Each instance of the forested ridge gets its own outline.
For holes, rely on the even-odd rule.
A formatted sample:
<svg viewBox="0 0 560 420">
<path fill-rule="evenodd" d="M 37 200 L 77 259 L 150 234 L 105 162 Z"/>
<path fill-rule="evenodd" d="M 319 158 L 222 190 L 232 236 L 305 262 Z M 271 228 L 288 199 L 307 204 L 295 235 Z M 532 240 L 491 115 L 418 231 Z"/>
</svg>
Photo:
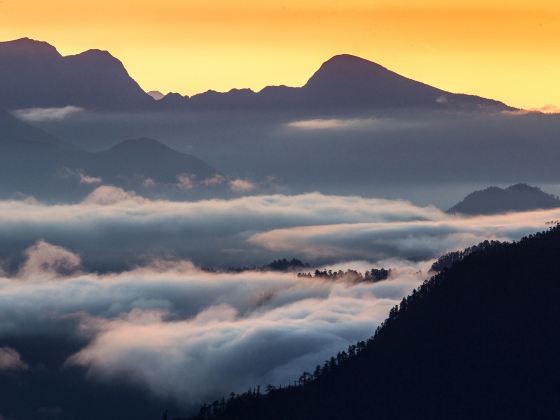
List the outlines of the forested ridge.
<svg viewBox="0 0 560 420">
<path fill-rule="evenodd" d="M 529 236 L 516 243 L 490 243 L 475 252 L 469 253 L 427 281 L 391 311 L 388 317 L 371 338 L 340 353 L 312 372 L 303 374 L 294 385 L 281 388 L 253 389 L 241 395 L 233 395 L 204 406 L 192 420 L 313 419 L 529 419 L 559 418 L 560 407 L 560 227 L 556 226 L 544 232 Z"/>
</svg>

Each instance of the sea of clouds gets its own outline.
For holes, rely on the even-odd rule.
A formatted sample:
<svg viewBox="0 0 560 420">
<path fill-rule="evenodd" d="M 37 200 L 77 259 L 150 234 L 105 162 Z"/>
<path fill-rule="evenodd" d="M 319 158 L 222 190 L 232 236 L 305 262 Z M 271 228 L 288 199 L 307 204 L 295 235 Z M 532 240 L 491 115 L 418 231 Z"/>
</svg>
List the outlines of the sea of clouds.
<svg viewBox="0 0 560 420">
<path fill-rule="evenodd" d="M 419 207 L 409 202 L 346 196 L 329 196 L 318 193 L 243 197 L 234 199 L 181 202 L 150 200 L 117 188 L 102 186 L 79 204 L 49 205 L 32 200 L 0 201 L 0 353 L 0 371 L 29 372 L 40 368 L 21 356 L 17 349 L 3 344 L 1 338 L 16 335 L 74 337 L 84 344 L 66 357 L 61 367 L 80 367 L 90 381 L 124 380 L 150 390 L 154 396 L 172 397 L 188 406 L 257 385 L 289 383 L 348 345 L 371 336 L 391 308 L 429 276 L 430 263 L 440 254 L 490 239 L 510 240 L 545 228 L 548 222 L 560 219 L 560 210 L 537 211 L 494 216 L 466 217 L 447 214 L 434 207 Z M 298 277 L 295 273 L 278 273 L 253 270 L 235 273 L 218 270 L 222 267 L 257 266 L 277 257 L 297 256 L 316 266 L 368 268 L 381 267 L 392 268 L 390 279 L 376 283 L 354 283 Z"/>
</svg>

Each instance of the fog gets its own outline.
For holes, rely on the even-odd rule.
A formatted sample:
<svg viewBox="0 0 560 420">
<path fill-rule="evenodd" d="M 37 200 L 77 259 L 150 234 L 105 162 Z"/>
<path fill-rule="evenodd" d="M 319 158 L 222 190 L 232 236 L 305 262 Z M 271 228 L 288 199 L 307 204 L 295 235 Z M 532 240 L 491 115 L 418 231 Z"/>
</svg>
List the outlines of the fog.
<svg viewBox="0 0 560 420">
<path fill-rule="evenodd" d="M 363 196 L 408 199 L 421 204 L 434 204 L 447 209 L 471 190 L 484 186 L 522 182 L 540 184 L 560 184 L 556 166 L 560 151 L 557 142 L 560 116 L 522 112 L 487 113 L 410 111 L 349 111 L 345 113 L 294 111 L 257 112 L 230 110 L 226 112 L 183 112 L 112 114 L 85 112 L 73 114 L 62 120 L 43 121 L 37 124 L 67 141 L 90 150 L 101 150 L 128 138 L 151 136 L 179 150 L 194 154 L 229 176 L 249 180 L 258 185 L 273 176 L 277 192 L 298 193 L 318 190 L 327 194 L 354 194 Z"/>
</svg>

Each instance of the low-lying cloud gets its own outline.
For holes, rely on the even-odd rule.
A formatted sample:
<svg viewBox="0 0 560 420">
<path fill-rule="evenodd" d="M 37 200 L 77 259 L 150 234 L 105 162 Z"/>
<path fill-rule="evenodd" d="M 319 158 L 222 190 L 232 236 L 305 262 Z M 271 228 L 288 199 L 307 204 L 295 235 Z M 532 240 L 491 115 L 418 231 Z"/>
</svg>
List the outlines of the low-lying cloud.
<svg viewBox="0 0 560 420">
<path fill-rule="evenodd" d="M 14 349 L 10 347 L 5 346 L 0 348 L 0 375 L 4 372 L 16 371 L 25 370 L 28 368 L 27 364 L 22 360 L 20 354 Z"/>
<path fill-rule="evenodd" d="M 422 265 L 394 261 L 390 279 L 379 283 L 354 283 L 298 277 L 293 273 L 247 272 L 237 274 L 204 272 L 187 261 L 161 261 L 131 270 L 110 274 L 82 273 L 67 274 L 67 263 L 74 269 L 79 260 L 77 255 L 46 243 L 41 243 L 27 250 L 26 269 L 13 276 L 0 278 L 0 337 L 16 333 L 27 335 L 63 334 L 87 339 L 85 346 L 66 360 L 65 365 L 84 367 L 92 380 L 100 381 L 125 380 L 147 388 L 158 397 L 173 397 L 187 406 L 234 391 L 239 392 L 257 384 L 287 384 L 296 379 L 302 371 L 309 370 L 352 343 L 370 336 L 392 307 L 423 280 Z M 0 363 L 16 368 L 25 366 L 14 348 L 0 352 Z M 52 257 L 52 263 L 39 264 L 48 254 Z M 74 328 L 68 328 L 69 319 L 74 321 Z"/>
<path fill-rule="evenodd" d="M 245 193 L 253 191 L 256 187 L 255 183 L 252 182 L 248 180 L 242 179 L 234 179 L 229 182 L 229 183 L 231 190 L 236 192 Z"/>
<path fill-rule="evenodd" d="M 29 122 L 58 121 L 61 121 L 74 114 L 80 113 L 84 111 L 84 109 L 76 106 L 67 106 L 63 107 L 37 108 L 31 108 L 21 109 L 14 111 L 14 115 L 18 118 L 24 121 Z"/>
<path fill-rule="evenodd" d="M 432 206 L 418 207 L 409 202 L 312 193 L 297 195 L 263 195 L 224 200 L 181 202 L 147 199 L 132 192 L 102 185 L 79 204 L 49 205 L 30 200 L 0 201 L 0 309 L 0 338 L 16 335 L 30 337 L 61 336 L 82 344 L 65 356 L 64 367 L 85 369 L 93 381 L 126 381 L 149 390 L 155 395 L 194 405 L 249 386 L 288 383 L 353 342 L 369 337 L 391 308 L 426 278 L 432 257 L 488 239 L 516 239 L 546 227 L 547 222 L 560 219 L 560 209 L 477 217 L 449 215 Z M 291 273 L 248 271 L 239 273 L 211 272 L 197 267 L 257 266 L 278 257 L 300 257 L 314 264 L 333 264 L 334 270 L 344 267 L 364 270 L 373 267 L 391 268 L 390 279 L 376 283 L 356 283 L 301 277 Z M 33 372 L 38 366 L 19 356 L 17 346 L 1 344 L 3 365 Z"/>
<path fill-rule="evenodd" d="M 303 131 L 344 131 L 361 130 L 374 132 L 379 131 L 401 129 L 421 125 L 416 121 L 397 121 L 391 118 L 385 117 L 375 117 L 340 118 L 320 118 L 297 120 L 286 123 L 285 127 L 292 129 Z"/>
<path fill-rule="evenodd" d="M 547 221 L 560 219 L 560 209 L 493 216 L 467 217 L 449 215 L 432 206 L 421 207 L 405 201 L 376 199 L 353 196 L 330 196 L 318 193 L 295 195 L 258 195 L 225 200 L 206 200 L 183 202 L 147 199 L 132 192 L 109 186 L 100 186 L 79 204 L 45 205 L 32 200 L 0 201 L 0 259 L 8 271 L 21 258 L 25 249 L 41 240 L 73 250 L 79 254 L 86 268 L 96 270 L 121 269 L 147 263 L 155 259 L 188 259 L 198 265 L 214 267 L 257 266 L 281 257 L 296 257 L 320 264 L 356 259 L 372 261 L 394 257 L 416 261 L 438 257 L 443 253 L 475 244 L 484 239 L 517 239 L 524 235 L 545 228 Z"/>
</svg>

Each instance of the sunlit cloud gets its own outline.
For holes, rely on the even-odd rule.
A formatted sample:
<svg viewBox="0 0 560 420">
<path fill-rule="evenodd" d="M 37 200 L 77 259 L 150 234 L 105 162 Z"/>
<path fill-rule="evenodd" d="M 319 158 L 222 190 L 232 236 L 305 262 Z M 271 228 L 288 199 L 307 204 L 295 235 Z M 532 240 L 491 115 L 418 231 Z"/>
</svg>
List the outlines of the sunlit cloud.
<svg viewBox="0 0 560 420">
<path fill-rule="evenodd" d="M 5 346 L 0 348 L 0 374 L 7 371 L 13 371 L 24 370 L 28 369 L 28 365 L 22 360 L 20 354 L 14 349 L 10 347 Z"/>
<path fill-rule="evenodd" d="M 427 123 L 424 121 L 410 119 L 408 120 L 402 118 L 397 120 L 389 117 L 379 117 L 369 116 L 371 117 L 347 118 L 318 118 L 292 121 L 284 124 L 287 128 L 304 132 L 327 131 L 386 131 L 399 130 L 419 127 Z M 441 96 L 438 101 L 447 100 Z"/>
<path fill-rule="evenodd" d="M 297 252 L 309 258 L 327 258 L 340 257 L 382 259 L 397 255 L 405 258 L 418 260 L 430 258 L 453 249 L 460 249 L 477 243 L 483 240 L 513 240 L 529 233 L 544 229 L 551 220 L 558 220 L 560 209 L 514 213 L 491 216 L 467 217 L 442 215 L 438 220 L 424 220 L 365 223 L 351 223 L 283 228 L 254 234 L 248 241 L 276 252 Z"/>
<path fill-rule="evenodd" d="M 287 124 L 288 127 L 303 130 L 326 130 L 349 129 L 363 128 L 374 127 L 378 121 L 372 118 L 373 119 L 314 119 L 293 121 Z"/>
<path fill-rule="evenodd" d="M 549 104 L 539 108 L 533 108 L 529 110 L 548 114 L 560 114 L 560 107 L 557 106 L 552 104 Z"/>
<path fill-rule="evenodd" d="M 230 187 L 232 191 L 239 192 L 248 192 L 253 191 L 256 187 L 256 185 L 252 182 L 248 180 L 242 179 L 234 179 L 229 182 Z"/>
<path fill-rule="evenodd" d="M 101 177 L 91 176 L 84 173 L 79 173 L 80 179 L 80 183 L 82 184 L 91 185 L 100 184 L 104 181 Z"/>
<path fill-rule="evenodd" d="M 205 179 L 203 182 L 205 186 L 212 186 L 219 185 L 223 184 L 226 180 L 227 179 L 223 176 L 218 174 L 210 178 Z"/>
<path fill-rule="evenodd" d="M 194 188 L 195 186 L 195 180 L 193 176 L 188 174 L 181 174 L 177 176 L 178 184 L 179 187 L 186 190 L 190 190 Z"/>
<path fill-rule="evenodd" d="M 99 186 L 83 200 L 83 204 L 88 205 L 101 205 L 108 206 L 126 202 L 145 203 L 148 201 L 135 193 L 130 191 L 125 191 L 119 188 L 111 186 Z"/>
</svg>

